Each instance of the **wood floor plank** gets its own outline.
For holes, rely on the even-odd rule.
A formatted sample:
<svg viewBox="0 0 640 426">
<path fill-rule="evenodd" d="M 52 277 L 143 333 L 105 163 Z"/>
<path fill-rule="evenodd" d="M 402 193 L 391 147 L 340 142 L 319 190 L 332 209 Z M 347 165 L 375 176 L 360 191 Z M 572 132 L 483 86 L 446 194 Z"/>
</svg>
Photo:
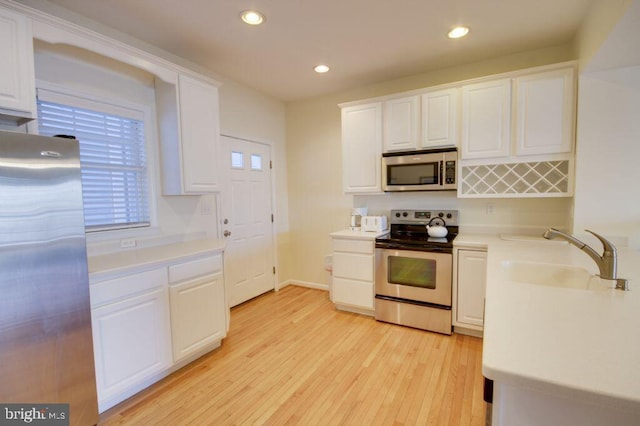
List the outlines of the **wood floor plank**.
<svg viewBox="0 0 640 426">
<path fill-rule="evenodd" d="M 247 424 L 286 425 L 483 425 L 485 405 L 482 399 L 483 381 L 481 373 L 482 339 L 456 334 L 449 336 L 378 322 L 372 318 L 336 310 L 323 291 L 290 286 L 278 292 L 272 292 L 233 308 L 229 334 L 220 347 L 133 397 L 101 415 L 100 425 L 243 425 Z"/>
</svg>

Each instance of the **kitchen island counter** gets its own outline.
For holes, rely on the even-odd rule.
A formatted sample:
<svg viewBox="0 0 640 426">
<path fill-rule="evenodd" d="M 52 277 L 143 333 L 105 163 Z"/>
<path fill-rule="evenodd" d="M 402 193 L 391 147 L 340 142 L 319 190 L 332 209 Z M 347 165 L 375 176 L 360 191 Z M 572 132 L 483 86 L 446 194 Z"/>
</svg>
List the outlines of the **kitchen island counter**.
<svg viewBox="0 0 640 426">
<path fill-rule="evenodd" d="M 568 265 L 583 268 L 594 276 L 598 271 L 594 261 L 574 246 L 546 240 L 506 240 L 491 237 L 488 242 L 487 281 L 483 352 L 483 376 L 495 381 L 493 416 L 493 425 L 507 424 L 519 418 L 518 424 L 637 424 L 640 417 L 640 341 L 638 337 L 640 322 L 640 252 L 625 248 L 618 248 L 618 277 L 629 279 L 631 292 L 605 288 L 591 290 L 518 282 L 509 276 L 505 267 L 510 262 L 523 262 L 538 264 Z"/>
</svg>

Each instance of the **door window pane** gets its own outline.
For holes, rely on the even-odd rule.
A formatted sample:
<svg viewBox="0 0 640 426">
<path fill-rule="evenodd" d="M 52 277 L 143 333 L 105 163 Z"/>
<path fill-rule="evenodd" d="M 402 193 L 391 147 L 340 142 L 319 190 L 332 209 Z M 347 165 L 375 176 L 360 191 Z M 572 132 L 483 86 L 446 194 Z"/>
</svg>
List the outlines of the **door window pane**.
<svg viewBox="0 0 640 426">
<path fill-rule="evenodd" d="M 262 155 L 252 154 L 251 157 L 251 169 L 254 170 L 262 170 Z"/>
<path fill-rule="evenodd" d="M 241 152 L 232 151 L 231 154 L 231 167 L 237 169 L 242 169 L 243 167 L 244 162 L 243 157 L 243 153 Z"/>
</svg>

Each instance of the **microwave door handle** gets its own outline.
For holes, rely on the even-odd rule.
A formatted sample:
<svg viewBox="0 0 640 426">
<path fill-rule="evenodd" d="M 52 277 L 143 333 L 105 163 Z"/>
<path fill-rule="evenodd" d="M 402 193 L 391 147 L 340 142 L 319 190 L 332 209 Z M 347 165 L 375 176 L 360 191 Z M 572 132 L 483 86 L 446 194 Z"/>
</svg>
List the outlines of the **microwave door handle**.
<svg viewBox="0 0 640 426">
<path fill-rule="evenodd" d="M 439 164 L 439 185 L 442 187 L 444 183 L 443 180 L 443 171 L 444 161 L 440 161 Z"/>
</svg>

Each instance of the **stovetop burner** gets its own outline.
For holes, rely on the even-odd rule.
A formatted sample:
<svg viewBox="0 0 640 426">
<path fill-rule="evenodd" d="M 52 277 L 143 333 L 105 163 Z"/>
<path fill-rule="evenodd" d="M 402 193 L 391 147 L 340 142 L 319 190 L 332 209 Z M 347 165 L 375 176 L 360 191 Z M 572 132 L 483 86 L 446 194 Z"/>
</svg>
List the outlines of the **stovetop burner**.
<svg viewBox="0 0 640 426">
<path fill-rule="evenodd" d="M 421 251 L 435 251 L 452 252 L 453 242 L 458 233 L 458 211 L 448 210 L 391 210 L 391 222 L 389 234 L 376 239 L 376 248 L 388 248 L 403 249 Z M 446 226 L 448 232 L 446 237 L 438 238 L 428 236 L 427 226 L 431 223 L 433 225 L 442 225 Z"/>
</svg>

